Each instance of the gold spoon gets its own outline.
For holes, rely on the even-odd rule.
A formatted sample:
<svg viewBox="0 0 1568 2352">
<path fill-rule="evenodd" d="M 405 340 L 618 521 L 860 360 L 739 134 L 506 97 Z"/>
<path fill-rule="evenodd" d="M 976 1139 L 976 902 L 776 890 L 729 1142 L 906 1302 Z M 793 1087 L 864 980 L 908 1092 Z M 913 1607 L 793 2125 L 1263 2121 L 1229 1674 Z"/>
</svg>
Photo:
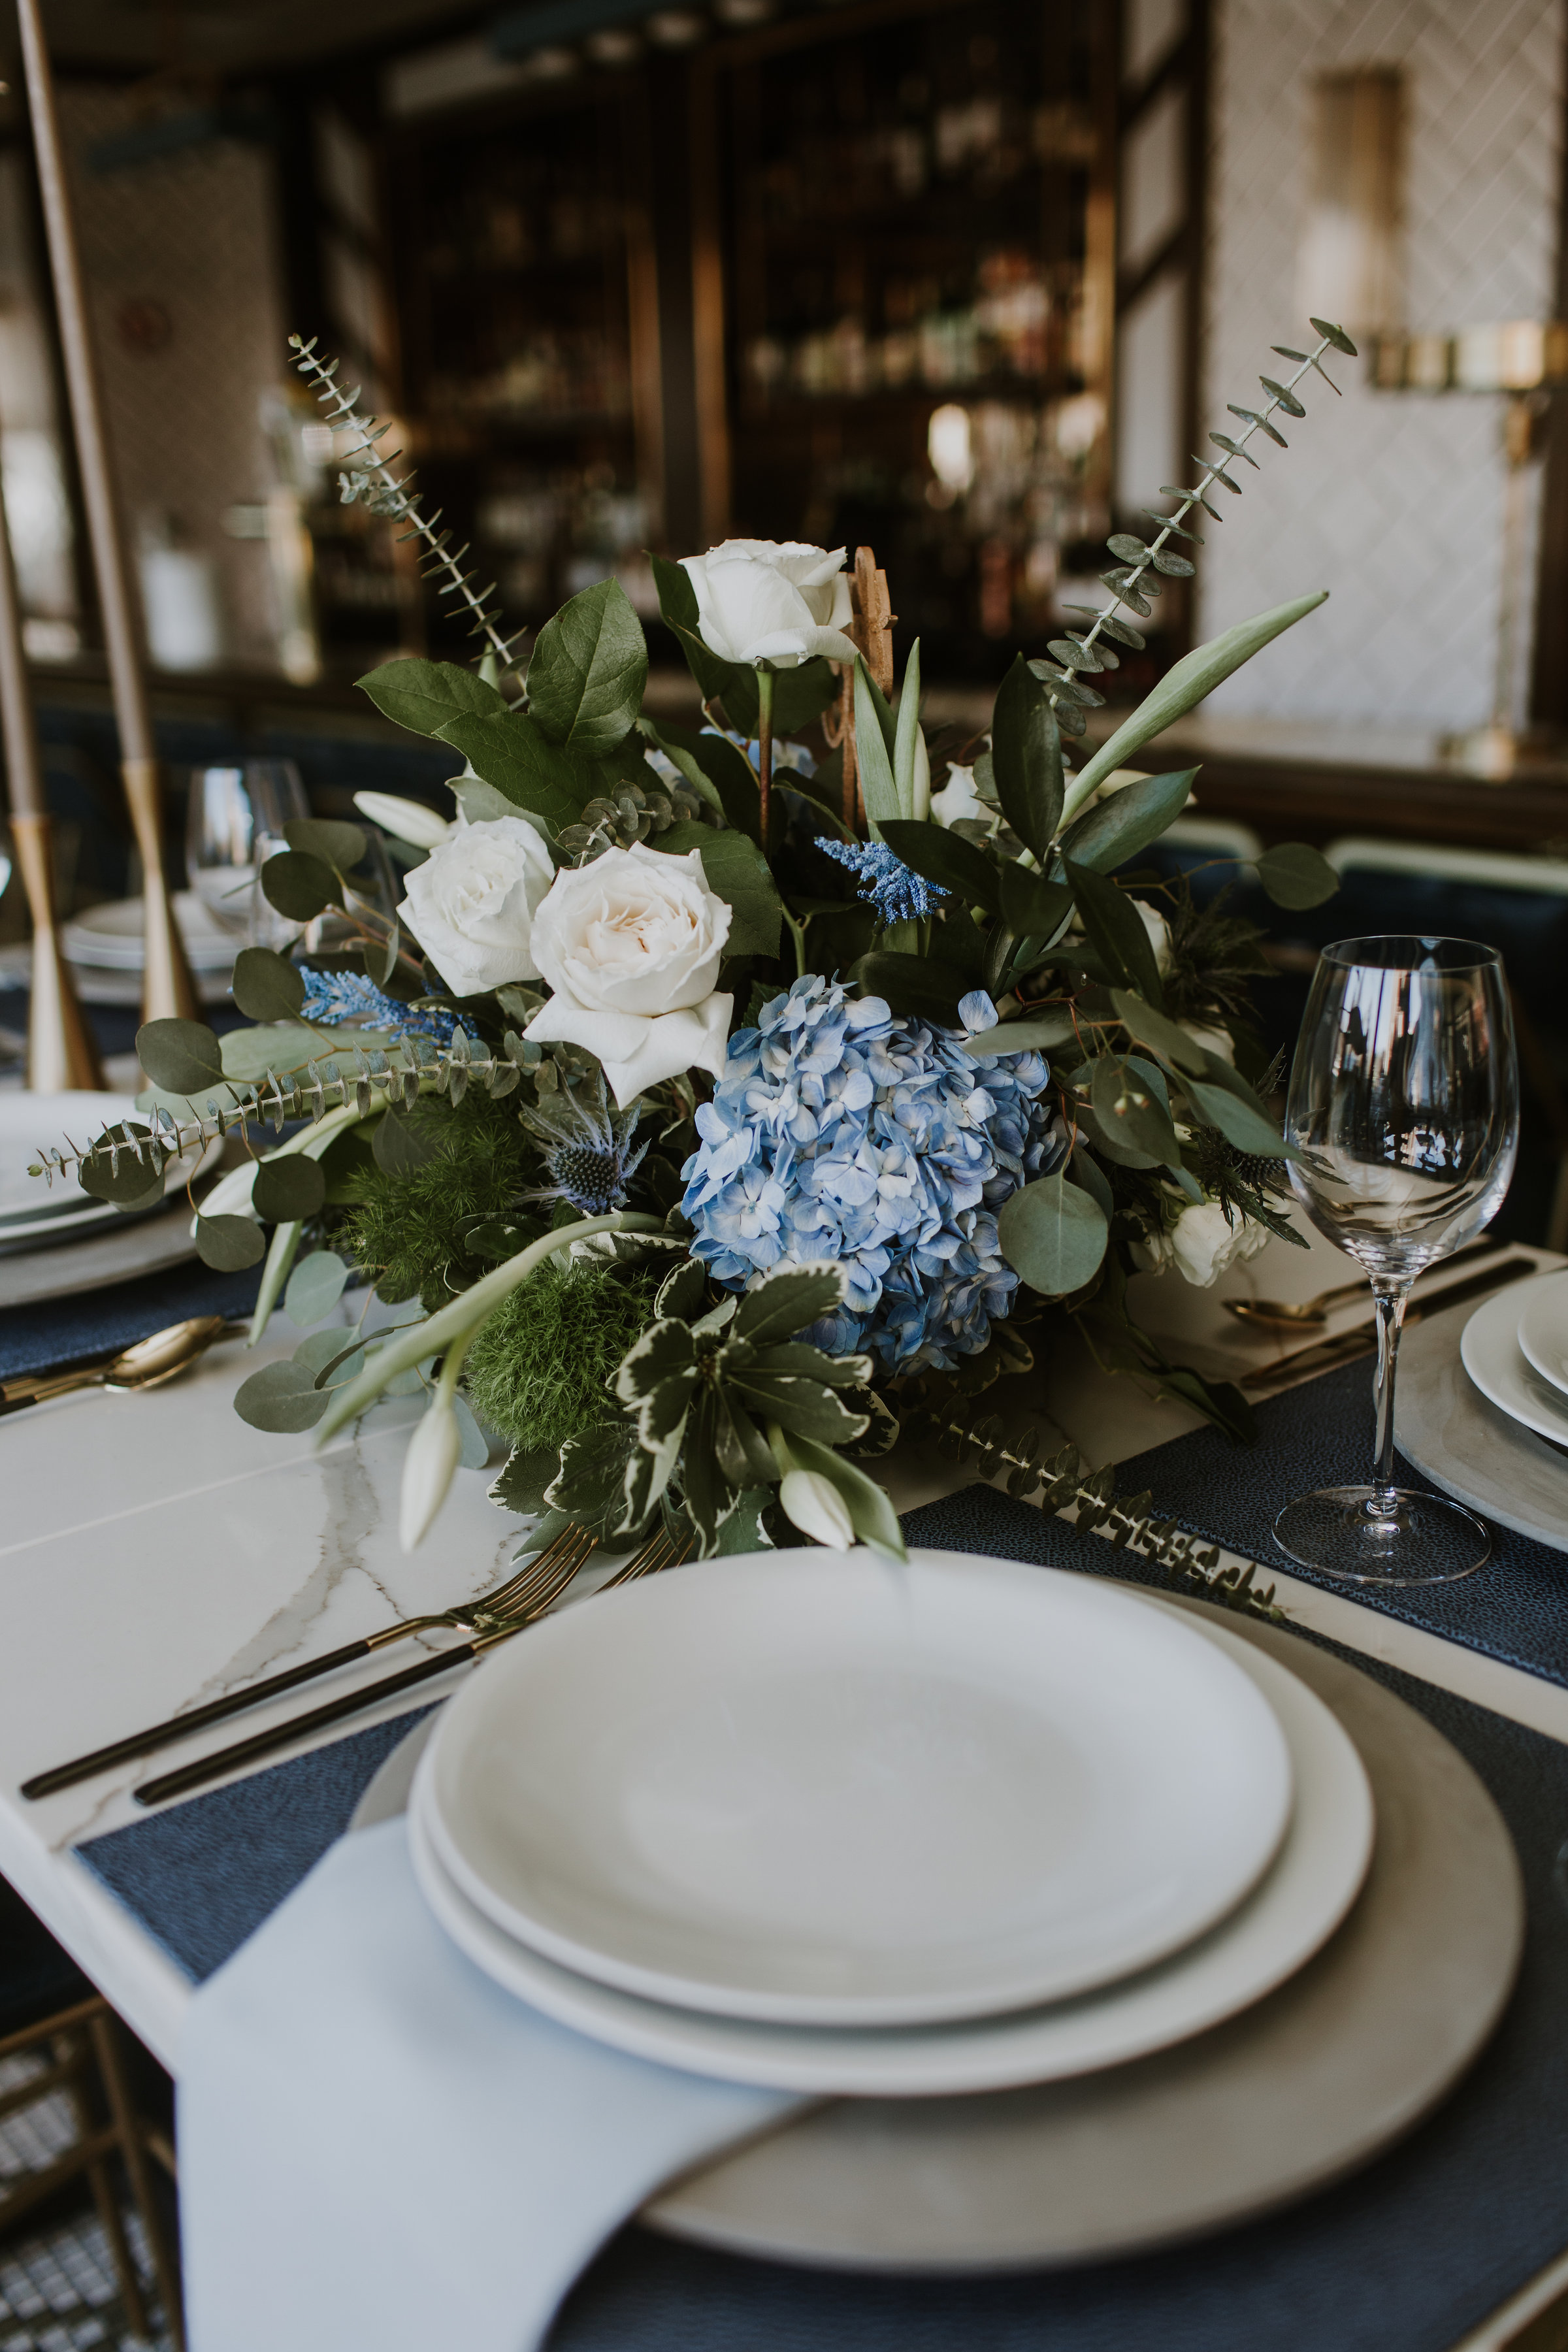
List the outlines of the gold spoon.
<svg viewBox="0 0 1568 2352">
<path fill-rule="evenodd" d="M 1244 1323 L 1289 1328 L 1323 1325 L 1333 1308 L 1360 1302 L 1367 1296 L 1367 1276 L 1335 1286 L 1305 1302 L 1227 1298 L 1222 1302 L 1227 1311 Z M 1425 1273 L 1458 1265 L 1494 1253 L 1507 1245 L 1502 1242 L 1482 1239 L 1440 1260 L 1435 1260 Z"/>
<path fill-rule="evenodd" d="M 156 1386 L 178 1376 L 219 1339 L 247 1332 L 249 1324 L 216 1315 L 185 1319 L 137 1341 L 104 1363 L 84 1365 L 51 1374 L 21 1376 L 0 1385 L 0 1414 L 81 1389 L 98 1386 L 122 1393 Z"/>
</svg>

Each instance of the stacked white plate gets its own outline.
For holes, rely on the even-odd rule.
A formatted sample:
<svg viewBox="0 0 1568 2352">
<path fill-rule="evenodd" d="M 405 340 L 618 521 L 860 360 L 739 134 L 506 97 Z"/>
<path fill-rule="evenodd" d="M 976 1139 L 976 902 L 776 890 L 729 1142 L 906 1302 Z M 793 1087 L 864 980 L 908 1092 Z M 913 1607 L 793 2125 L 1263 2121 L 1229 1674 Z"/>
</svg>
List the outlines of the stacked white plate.
<svg viewBox="0 0 1568 2352">
<path fill-rule="evenodd" d="M 116 971 L 140 973 L 143 965 L 143 902 L 139 897 L 94 906 L 64 926 L 61 938 L 67 958 L 75 965 Z M 175 893 L 173 911 L 194 972 L 228 972 L 245 939 L 241 929 L 224 927 L 195 892 L 187 890 Z"/>
<path fill-rule="evenodd" d="M 131 1096 L 89 1091 L 47 1094 L 0 1091 L 0 1255 L 54 1247 L 87 1238 L 125 1220 L 128 1213 L 83 1192 L 72 1173 L 56 1174 L 51 1182 L 28 1175 L 29 1165 L 38 1163 L 44 1148 L 87 1147 L 110 1126 L 139 1117 Z M 199 1150 L 166 1168 L 163 1199 L 181 1189 L 202 1157 Z"/>
<path fill-rule="evenodd" d="M 1356 1899 L 1373 1851 L 1373 1801 L 1358 1753 L 1331 1711 L 1277 1660 L 1220 1628 L 1084 1576 L 973 1557 L 919 1551 L 900 1570 L 866 1554 L 812 1549 L 695 1565 L 563 1611 L 497 1655 L 448 1705 L 419 1766 L 409 1810 L 414 1865 L 437 1917 L 478 1966 L 533 2006 L 603 2042 L 689 2071 L 802 2092 L 895 2097 L 985 2091 L 1085 2074 L 1190 2039 L 1282 1985 L 1325 1944 Z"/>
</svg>

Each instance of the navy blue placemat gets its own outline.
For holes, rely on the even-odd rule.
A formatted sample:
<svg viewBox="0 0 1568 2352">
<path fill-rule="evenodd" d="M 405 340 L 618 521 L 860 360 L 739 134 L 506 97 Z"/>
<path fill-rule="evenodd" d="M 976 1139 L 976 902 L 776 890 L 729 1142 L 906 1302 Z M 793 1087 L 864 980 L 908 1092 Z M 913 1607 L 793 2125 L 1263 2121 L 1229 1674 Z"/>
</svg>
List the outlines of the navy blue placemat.
<svg viewBox="0 0 1568 2352">
<path fill-rule="evenodd" d="M 213 1313 L 236 1318 L 251 1313 L 259 1286 L 261 1265 L 229 1274 L 211 1271 L 197 1260 L 67 1298 L 40 1305 L 5 1307 L 5 1260 L 0 1259 L 0 1379 L 99 1360 L 175 1322 Z"/>
<path fill-rule="evenodd" d="M 1520 1984 L 1498 2035 L 1456 2095 L 1413 2136 L 1372 2167 L 1285 2213 L 1175 2252 L 1070 2272 L 967 2281 L 903 2281 L 767 2264 L 670 2243 L 634 2226 L 622 2231 L 580 2281 L 550 2336 L 550 2352 L 1445 2352 L 1568 2245 L 1568 1910 L 1557 1873 L 1568 1830 L 1568 1748 L 1372 1660 L 1352 1661 L 1421 1710 L 1470 1760 L 1502 1809 L 1520 1851 L 1529 1888 L 1530 1932 Z M 363 1786 L 416 1717 L 408 1716 L 90 1842 L 78 1852 L 194 1979 L 212 1972 L 341 1832 Z M 911 1542 L 1155 1581 L 1149 1564 L 983 1486 L 912 1513 L 904 1524 Z"/>
<path fill-rule="evenodd" d="M 1117 1465 L 1117 1492 L 1128 1496 L 1152 1489 L 1156 1515 L 1279 1571 L 1288 1572 L 1568 1687 L 1568 1555 L 1491 1523 L 1493 1554 L 1481 1570 L 1455 1583 L 1385 1591 L 1314 1574 L 1287 1558 L 1272 1539 L 1272 1521 L 1285 1502 L 1323 1487 L 1366 1482 L 1374 1455 L 1371 1367 L 1361 1361 L 1320 1377 L 1263 1404 L 1257 1412 L 1258 1443 L 1243 1449 L 1211 1426 L 1173 1440 Z M 1399 1483 L 1430 1494 L 1437 1491 L 1425 1476 L 1401 1460 Z"/>
</svg>

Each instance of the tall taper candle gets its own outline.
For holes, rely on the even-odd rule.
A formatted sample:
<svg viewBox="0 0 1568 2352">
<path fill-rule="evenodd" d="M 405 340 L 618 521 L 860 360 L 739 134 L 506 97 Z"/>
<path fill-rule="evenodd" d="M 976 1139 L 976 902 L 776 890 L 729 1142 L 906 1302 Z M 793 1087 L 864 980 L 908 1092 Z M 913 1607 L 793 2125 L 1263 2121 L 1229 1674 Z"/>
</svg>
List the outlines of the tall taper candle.
<svg viewBox="0 0 1568 2352">
<path fill-rule="evenodd" d="M 26 1081 L 32 1090 L 45 1092 L 101 1088 L 104 1084 L 96 1043 L 78 1003 L 58 934 L 51 836 L 31 694 L 23 653 L 20 610 L 3 499 L 0 495 L 0 736 L 4 742 L 12 832 L 34 928 Z"/>
<path fill-rule="evenodd" d="M 51 71 L 43 34 L 38 0 L 17 0 L 17 12 L 56 303 L 120 738 L 125 787 L 142 868 L 144 913 L 143 1018 L 199 1017 L 198 1002 L 173 914 L 163 870 L 160 779 L 136 631 L 134 608 L 104 425 Z"/>
</svg>

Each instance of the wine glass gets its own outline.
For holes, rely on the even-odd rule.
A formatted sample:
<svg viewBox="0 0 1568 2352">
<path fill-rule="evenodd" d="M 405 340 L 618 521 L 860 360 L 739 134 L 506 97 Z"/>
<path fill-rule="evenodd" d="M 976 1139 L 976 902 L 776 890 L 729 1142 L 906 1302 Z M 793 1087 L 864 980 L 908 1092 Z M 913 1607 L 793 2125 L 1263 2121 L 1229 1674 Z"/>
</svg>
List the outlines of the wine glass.
<svg viewBox="0 0 1568 2352">
<path fill-rule="evenodd" d="M 1314 1224 L 1364 1267 L 1371 1279 L 1377 1321 L 1375 1460 L 1370 1485 L 1327 1489 L 1289 1503 L 1275 1520 L 1274 1537 L 1289 1556 L 1326 1574 L 1389 1586 L 1449 1581 L 1476 1570 L 1489 1556 L 1491 1538 L 1483 1522 L 1457 1503 L 1394 1484 L 1394 1404 L 1396 1354 L 1406 1299 L 1414 1277 L 1471 1237 L 1494 1216 L 1509 1186 L 1519 1140 L 1518 1080 L 1511 1021 L 1500 953 L 1464 940 L 1392 936 L 1343 940 L 1321 953 L 1291 1068 L 1285 1131 L 1300 1156 L 1289 1162 L 1291 1184 Z"/>
<path fill-rule="evenodd" d="M 187 802 L 186 861 L 188 884 L 217 923 L 257 944 L 286 949 L 297 939 L 299 928 L 273 910 L 257 884 L 259 866 L 267 857 L 287 847 L 285 829 L 289 820 L 310 815 L 310 805 L 299 771 L 290 760 L 254 760 L 195 768 L 190 774 Z"/>
</svg>

